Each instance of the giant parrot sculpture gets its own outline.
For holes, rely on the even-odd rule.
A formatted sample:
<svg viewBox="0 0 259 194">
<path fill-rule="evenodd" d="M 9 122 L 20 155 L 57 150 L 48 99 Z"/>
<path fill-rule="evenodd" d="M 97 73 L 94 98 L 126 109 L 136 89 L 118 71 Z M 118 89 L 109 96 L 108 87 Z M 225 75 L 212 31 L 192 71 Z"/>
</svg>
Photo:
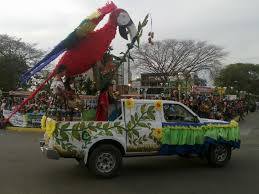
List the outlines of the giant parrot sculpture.
<svg viewBox="0 0 259 194">
<path fill-rule="evenodd" d="M 81 74 L 87 71 L 100 60 L 101 60 L 104 54 L 108 49 L 113 39 L 115 38 L 117 27 L 119 27 L 120 34 L 123 38 L 128 40 L 128 33 L 133 41 L 137 33 L 136 27 L 131 19 L 129 15 L 125 10 L 117 8 L 115 4 L 112 2 L 99 9 L 82 22 L 68 37 L 61 42 L 48 54 L 38 63 L 31 69 L 22 76 L 23 80 L 26 81 L 42 69 L 49 63 L 56 58 L 61 54 L 65 52 L 64 54 L 54 69 L 43 83 L 26 99 L 17 107 L 7 119 L 7 121 L 26 104 L 27 104 L 30 99 L 34 98 L 39 91 L 42 90 L 45 85 L 50 79 L 56 75 L 58 68 L 62 65 L 66 70 L 66 77 L 72 77 Z M 110 12 L 109 21 L 101 28 L 95 31 L 93 31 L 99 22 Z"/>
</svg>

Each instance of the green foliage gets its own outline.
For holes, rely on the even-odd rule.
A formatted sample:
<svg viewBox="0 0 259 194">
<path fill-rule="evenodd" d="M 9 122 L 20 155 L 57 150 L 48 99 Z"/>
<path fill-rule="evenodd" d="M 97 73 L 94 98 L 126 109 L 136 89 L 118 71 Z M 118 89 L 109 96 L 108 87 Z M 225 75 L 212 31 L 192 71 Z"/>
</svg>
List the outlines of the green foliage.
<svg viewBox="0 0 259 194">
<path fill-rule="evenodd" d="M 217 76 L 215 80 L 215 84 L 216 86 L 227 87 L 234 87 L 235 90 L 244 91 L 255 94 L 259 94 L 259 65 L 252 64 L 248 64 L 236 63 L 238 64 L 233 64 L 229 65 L 220 71 L 219 75 Z"/>
<path fill-rule="evenodd" d="M 88 77 L 86 77 L 88 78 L 82 77 L 78 85 L 79 87 L 77 88 L 79 93 L 85 93 L 87 95 L 96 95 L 97 90 L 95 86 L 93 81 Z"/>
<path fill-rule="evenodd" d="M 14 90 L 17 88 L 19 81 L 19 77 L 21 74 L 23 72 L 28 69 L 28 65 L 27 67 L 26 62 L 16 56 L 0 56 L 0 65 L 1 69 L 0 74 L 0 88 L 1 88 L 5 91 Z"/>
<path fill-rule="evenodd" d="M 26 43 L 14 37 L 11 37 L 7 35 L 0 35 L 0 65 L 1 69 L 0 74 L 0 88 L 2 88 L 6 91 L 13 90 L 17 88 L 19 84 L 19 78 L 21 74 L 34 64 L 42 57 L 43 53 L 41 50 L 35 48 L 36 44 L 32 44 Z"/>
</svg>

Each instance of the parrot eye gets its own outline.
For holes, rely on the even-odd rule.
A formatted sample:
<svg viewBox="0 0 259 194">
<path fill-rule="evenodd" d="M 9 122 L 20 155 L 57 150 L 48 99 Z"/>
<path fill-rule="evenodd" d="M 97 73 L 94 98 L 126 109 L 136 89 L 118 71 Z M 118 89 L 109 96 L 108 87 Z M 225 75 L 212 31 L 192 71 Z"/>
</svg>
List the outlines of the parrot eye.
<svg viewBox="0 0 259 194">
<path fill-rule="evenodd" d="M 118 17 L 117 20 L 118 25 L 120 26 L 124 26 L 128 25 L 131 20 L 131 19 L 128 13 L 126 12 L 121 12 Z"/>
</svg>

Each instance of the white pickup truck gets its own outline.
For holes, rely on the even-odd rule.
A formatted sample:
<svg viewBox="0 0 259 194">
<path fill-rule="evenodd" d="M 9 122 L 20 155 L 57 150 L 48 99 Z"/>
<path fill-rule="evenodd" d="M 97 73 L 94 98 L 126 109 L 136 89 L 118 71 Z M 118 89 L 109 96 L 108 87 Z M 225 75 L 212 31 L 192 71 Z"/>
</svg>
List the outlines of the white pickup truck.
<svg viewBox="0 0 259 194">
<path fill-rule="evenodd" d="M 181 103 L 173 101 L 124 99 L 120 101 L 119 117 L 113 121 L 102 122 L 92 121 L 79 121 L 69 122 L 65 121 L 57 122 L 51 118 L 42 117 L 42 126 L 46 131 L 44 138 L 40 143 L 42 152 L 50 159 L 69 158 L 74 158 L 82 165 L 86 166 L 94 175 L 105 177 L 111 177 L 117 175 L 122 165 L 122 158 L 132 156 L 176 155 L 184 156 L 195 155 L 208 159 L 209 164 L 216 166 L 223 166 L 230 160 L 232 149 L 240 147 L 240 134 L 238 124 L 234 121 L 229 122 L 200 118 L 191 110 Z"/>
</svg>

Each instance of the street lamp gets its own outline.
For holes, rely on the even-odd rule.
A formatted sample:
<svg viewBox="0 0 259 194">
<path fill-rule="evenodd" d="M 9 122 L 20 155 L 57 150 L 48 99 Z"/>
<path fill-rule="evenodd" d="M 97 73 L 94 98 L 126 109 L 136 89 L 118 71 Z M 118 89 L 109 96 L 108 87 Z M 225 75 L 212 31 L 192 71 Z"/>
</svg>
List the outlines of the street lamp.
<svg viewBox="0 0 259 194">
<path fill-rule="evenodd" d="M 131 84 L 129 82 L 128 87 L 128 92 L 130 95 L 131 91 Z"/>
</svg>

